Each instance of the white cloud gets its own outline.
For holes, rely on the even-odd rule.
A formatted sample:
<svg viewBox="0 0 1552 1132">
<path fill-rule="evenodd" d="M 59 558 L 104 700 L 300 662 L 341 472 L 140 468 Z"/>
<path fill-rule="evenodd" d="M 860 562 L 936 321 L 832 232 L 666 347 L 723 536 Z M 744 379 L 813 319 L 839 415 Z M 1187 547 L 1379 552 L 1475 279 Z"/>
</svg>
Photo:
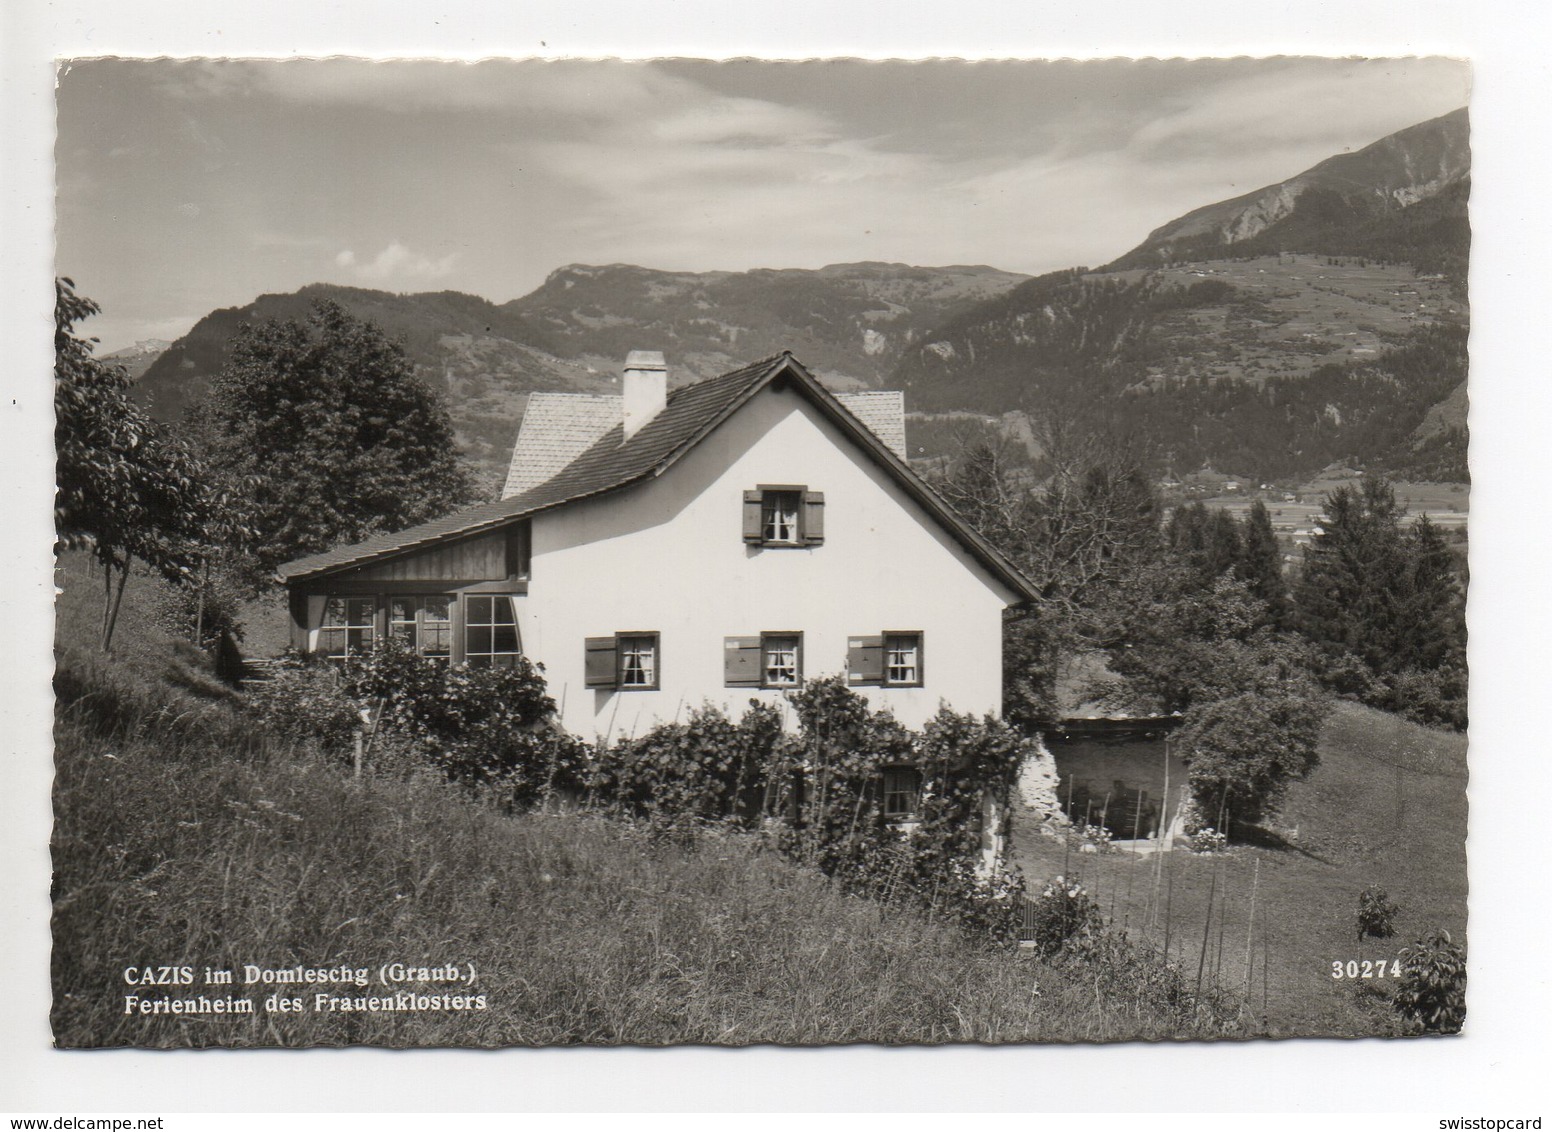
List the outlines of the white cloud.
<svg viewBox="0 0 1552 1132">
<path fill-rule="evenodd" d="M 1337 152 L 1344 143 L 1355 148 L 1407 126 L 1464 106 L 1470 94 L 1470 69 L 1463 61 L 1441 58 L 1404 58 L 1389 60 L 1351 60 L 1334 70 L 1331 62 L 1293 59 L 1268 62 L 1266 68 L 1198 94 L 1188 104 L 1166 110 L 1136 132 L 1132 140 L 1138 151 L 1153 150 L 1166 156 L 1173 147 L 1208 148 L 1220 153 L 1253 151 L 1273 145 L 1287 149 L 1318 150 L 1323 158 Z"/>
<path fill-rule="evenodd" d="M 458 253 L 452 253 L 436 259 L 414 252 L 400 241 L 394 240 L 373 258 L 364 262 L 359 261 L 352 250 L 346 249 L 335 255 L 336 266 L 353 270 L 356 276 L 362 279 L 380 282 L 398 279 L 410 280 L 442 278 L 453 272 Z"/>
</svg>

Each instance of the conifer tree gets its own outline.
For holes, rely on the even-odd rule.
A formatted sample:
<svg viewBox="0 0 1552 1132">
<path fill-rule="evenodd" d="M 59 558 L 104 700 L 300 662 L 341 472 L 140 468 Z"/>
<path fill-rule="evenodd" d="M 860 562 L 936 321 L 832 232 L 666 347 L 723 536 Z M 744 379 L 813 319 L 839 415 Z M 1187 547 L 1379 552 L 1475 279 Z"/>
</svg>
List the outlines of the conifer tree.
<svg viewBox="0 0 1552 1132">
<path fill-rule="evenodd" d="M 1266 605 L 1269 618 L 1274 625 L 1282 625 L 1286 621 L 1288 601 L 1282 570 L 1282 553 L 1272 526 L 1269 513 L 1263 502 L 1257 499 L 1243 522 L 1238 573 L 1247 584 L 1251 593 Z"/>
</svg>

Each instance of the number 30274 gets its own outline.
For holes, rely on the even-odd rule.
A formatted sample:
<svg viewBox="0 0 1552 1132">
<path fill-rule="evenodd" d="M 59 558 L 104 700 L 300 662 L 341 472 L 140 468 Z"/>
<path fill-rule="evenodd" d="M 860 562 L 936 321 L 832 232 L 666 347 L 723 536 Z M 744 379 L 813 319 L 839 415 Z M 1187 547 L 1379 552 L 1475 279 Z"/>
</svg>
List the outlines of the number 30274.
<svg viewBox="0 0 1552 1132">
<path fill-rule="evenodd" d="M 1331 960 L 1331 974 L 1333 979 L 1365 979 L 1382 978 L 1387 976 L 1400 977 L 1402 970 L 1398 959 L 1380 959 L 1371 960 Z"/>
</svg>

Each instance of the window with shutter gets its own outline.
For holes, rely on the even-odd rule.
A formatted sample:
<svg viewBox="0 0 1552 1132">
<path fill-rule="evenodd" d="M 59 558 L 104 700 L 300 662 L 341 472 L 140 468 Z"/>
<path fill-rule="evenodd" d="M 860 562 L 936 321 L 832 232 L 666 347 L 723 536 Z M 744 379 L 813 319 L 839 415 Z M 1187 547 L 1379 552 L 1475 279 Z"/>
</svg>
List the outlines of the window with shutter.
<svg viewBox="0 0 1552 1132">
<path fill-rule="evenodd" d="M 858 636 L 848 638 L 847 671 L 849 684 L 854 686 L 883 684 L 884 672 L 883 658 L 884 650 L 883 636 Z"/>
<path fill-rule="evenodd" d="M 782 490 L 768 489 L 763 492 L 762 505 L 762 541 L 764 545 L 795 545 L 801 542 L 800 531 L 800 521 L 803 493 L 799 490 Z"/>
<path fill-rule="evenodd" d="M 742 537 L 747 544 L 773 548 L 814 546 L 824 542 L 824 493 L 812 491 L 801 485 L 762 485 L 754 490 L 743 492 Z"/>
</svg>

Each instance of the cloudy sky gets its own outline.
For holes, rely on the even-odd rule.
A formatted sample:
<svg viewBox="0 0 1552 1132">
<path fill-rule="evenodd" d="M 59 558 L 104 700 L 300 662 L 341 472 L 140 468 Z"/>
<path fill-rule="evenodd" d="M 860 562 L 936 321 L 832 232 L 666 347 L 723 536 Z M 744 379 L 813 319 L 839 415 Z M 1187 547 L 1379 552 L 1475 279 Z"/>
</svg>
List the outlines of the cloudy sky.
<svg viewBox="0 0 1552 1132">
<path fill-rule="evenodd" d="M 77 61 L 63 67 L 58 86 L 58 268 L 105 308 L 91 326 L 108 351 L 145 337 L 175 338 L 206 312 L 319 280 L 399 291 L 458 289 L 500 302 L 525 294 L 564 263 L 627 263 L 682 270 L 812 267 L 858 260 L 985 264 L 1031 273 L 1111 259 L 1181 212 L 1288 177 L 1326 157 L 1467 104 L 1470 77 L 1465 64 L 1447 60 L 1271 60 L 1124 63 L 601 62 Z"/>
</svg>

